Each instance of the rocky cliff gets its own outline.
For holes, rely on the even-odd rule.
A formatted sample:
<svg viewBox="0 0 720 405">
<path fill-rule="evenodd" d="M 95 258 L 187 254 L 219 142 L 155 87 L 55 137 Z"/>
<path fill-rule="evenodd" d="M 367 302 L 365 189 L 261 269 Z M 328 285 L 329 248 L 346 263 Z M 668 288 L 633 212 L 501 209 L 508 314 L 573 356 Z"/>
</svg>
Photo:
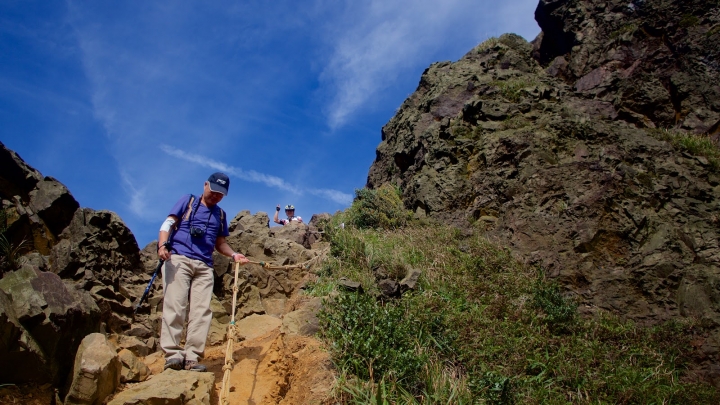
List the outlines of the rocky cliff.
<svg viewBox="0 0 720 405">
<path fill-rule="evenodd" d="M 612 1 L 542 0 L 535 15 L 543 31 L 532 44 L 512 33 L 488 40 L 457 61 L 432 64 L 422 75 L 419 86 L 382 130 L 382 138 L 368 176 L 367 186 L 374 189 L 388 182 L 401 188 L 405 205 L 417 215 L 463 226 L 479 226 L 526 260 L 543 267 L 547 275 L 560 281 L 588 313 L 600 307 L 643 322 L 654 323 L 686 315 L 703 319 L 711 330 L 702 342 L 704 370 L 716 379 L 720 338 L 720 247 L 718 243 L 720 188 L 717 153 L 718 121 L 720 117 L 720 72 L 717 59 L 720 34 L 720 12 L 715 2 L 689 1 Z M 695 141 L 711 145 L 704 153 L 687 145 Z"/>
<path fill-rule="evenodd" d="M 81 387 L 89 388 L 95 384 L 75 383 L 72 373 L 80 374 L 76 353 L 84 338 L 99 331 L 112 338 L 118 351 L 129 350 L 139 357 L 156 352 L 162 311 L 162 275 L 155 282 L 146 301 L 135 314 L 134 310 L 157 265 L 156 242 L 152 242 L 141 251 L 132 233 L 115 213 L 80 207 L 68 189 L 54 178 L 44 176 L 24 162 L 21 157 L 0 143 L 0 328 L 0 383 L 49 383 L 59 391 L 60 397 Z M 268 214 L 242 211 L 230 222 L 228 242 L 234 249 L 257 261 L 268 261 L 278 265 L 290 265 L 317 258 L 323 250 L 311 249 L 320 239 L 316 216 L 307 224 L 270 229 Z M 296 288 L 303 285 L 308 274 L 308 268 L 290 271 L 250 266 L 243 271 L 237 305 L 237 321 L 253 313 L 279 317 L 287 312 L 287 306 L 298 305 L 288 302 Z M 229 259 L 217 254 L 215 260 L 215 296 L 212 306 L 214 317 L 208 344 L 223 343 L 232 311 L 232 288 L 234 279 Z M 130 370 L 123 366 L 123 378 L 128 378 Z"/>
</svg>

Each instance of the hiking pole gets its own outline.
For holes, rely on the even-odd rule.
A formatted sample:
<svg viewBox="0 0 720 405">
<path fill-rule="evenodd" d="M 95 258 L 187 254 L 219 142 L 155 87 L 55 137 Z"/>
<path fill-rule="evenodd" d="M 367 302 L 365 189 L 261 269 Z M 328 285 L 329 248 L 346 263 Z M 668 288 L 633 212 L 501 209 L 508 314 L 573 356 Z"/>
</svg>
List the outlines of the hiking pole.
<svg viewBox="0 0 720 405">
<path fill-rule="evenodd" d="M 156 277 L 164 262 L 164 259 L 159 259 L 158 264 L 154 271 L 150 281 L 147 286 L 141 298 L 135 307 L 134 310 L 133 316 L 136 315 L 138 310 L 140 306 L 147 297 Z"/>
</svg>

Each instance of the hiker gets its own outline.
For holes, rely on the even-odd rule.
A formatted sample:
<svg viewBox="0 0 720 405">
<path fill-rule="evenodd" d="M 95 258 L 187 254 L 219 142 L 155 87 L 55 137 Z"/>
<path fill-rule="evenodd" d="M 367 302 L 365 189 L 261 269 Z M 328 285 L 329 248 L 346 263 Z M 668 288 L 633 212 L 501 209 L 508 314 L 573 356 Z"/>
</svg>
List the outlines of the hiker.
<svg viewBox="0 0 720 405">
<path fill-rule="evenodd" d="M 276 211 L 274 215 L 273 221 L 279 224 L 286 225 L 294 221 L 298 223 L 302 223 L 302 217 L 294 215 L 295 209 L 294 205 L 285 205 L 285 212 L 288 219 L 283 219 L 279 220 L 278 215 L 281 208 L 279 204 L 276 207 Z"/>
<path fill-rule="evenodd" d="M 158 242 L 158 257 L 165 261 L 162 274 L 164 294 L 160 343 L 166 358 L 165 369 L 201 371 L 206 371 L 206 367 L 198 362 L 203 356 L 212 317 L 210 306 L 213 289 L 214 275 L 212 254 L 214 250 L 242 264 L 250 262 L 245 256 L 236 252 L 227 244 L 226 239 L 229 234 L 225 212 L 217 205 L 228 192 L 230 180 L 224 173 L 213 173 L 204 184 L 203 193 L 198 197 L 191 194 L 183 196 L 172 208 L 167 218 L 160 228 Z M 180 345 L 181 335 L 186 318 L 188 322 L 184 347 Z"/>
</svg>

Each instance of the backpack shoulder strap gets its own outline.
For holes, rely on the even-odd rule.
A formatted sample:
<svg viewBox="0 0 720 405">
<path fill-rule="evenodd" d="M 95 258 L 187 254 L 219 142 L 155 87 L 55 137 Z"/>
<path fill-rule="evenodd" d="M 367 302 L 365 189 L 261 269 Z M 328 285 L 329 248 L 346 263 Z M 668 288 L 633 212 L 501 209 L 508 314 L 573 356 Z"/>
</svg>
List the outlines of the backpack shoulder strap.
<svg viewBox="0 0 720 405">
<path fill-rule="evenodd" d="M 225 214 L 224 210 L 221 207 L 220 209 L 220 227 L 221 233 L 224 232 L 224 228 Z"/>
<path fill-rule="evenodd" d="M 184 215 L 183 216 L 182 220 L 188 220 L 191 214 L 193 207 L 193 203 L 195 199 L 195 196 L 192 194 L 190 194 L 190 198 Z"/>
</svg>

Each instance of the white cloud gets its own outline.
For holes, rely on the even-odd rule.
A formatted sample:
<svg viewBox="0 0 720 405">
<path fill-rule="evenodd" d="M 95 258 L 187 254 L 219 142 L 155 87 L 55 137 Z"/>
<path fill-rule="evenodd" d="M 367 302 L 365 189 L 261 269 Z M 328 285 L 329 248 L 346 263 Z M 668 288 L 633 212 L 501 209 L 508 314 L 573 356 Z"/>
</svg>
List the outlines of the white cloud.
<svg viewBox="0 0 720 405">
<path fill-rule="evenodd" d="M 139 217 L 145 217 L 148 212 L 146 202 L 146 194 L 144 188 L 137 188 L 127 171 L 121 168 L 120 174 L 125 192 L 130 196 L 128 207 L 133 213 Z"/>
<path fill-rule="evenodd" d="M 201 155 L 191 153 L 166 145 L 160 145 L 161 150 L 169 155 L 206 167 L 232 175 L 240 179 L 250 182 L 261 183 L 268 187 L 272 187 L 276 188 L 299 195 L 304 194 L 302 190 L 280 178 L 275 176 L 262 173 L 252 170 L 246 170 L 223 163 Z M 305 191 L 310 194 L 319 196 L 341 204 L 349 204 L 352 200 L 352 195 L 335 190 L 323 189 L 309 189 Z"/>
<path fill-rule="evenodd" d="M 338 18 L 335 25 L 329 28 L 328 38 L 332 38 L 332 53 L 321 75 L 321 81 L 331 88 L 332 95 L 327 106 L 327 120 L 331 129 L 342 127 L 350 117 L 380 95 L 383 90 L 393 84 L 401 75 L 410 73 L 412 67 L 420 66 L 424 67 L 437 60 L 427 60 L 433 55 L 441 54 L 443 50 L 455 47 L 459 56 L 487 37 L 517 30 L 526 30 L 520 35 L 533 35 L 533 13 L 537 0 L 516 0 L 500 7 L 494 1 L 462 0 L 402 0 L 398 1 L 374 0 L 349 8 L 344 18 Z"/>
<path fill-rule="evenodd" d="M 309 194 L 315 195 L 331 200 L 345 206 L 352 204 L 353 197 L 352 195 L 335 190 L 323 189 L 312 189 L 308 190 Z"/>
</svg>

